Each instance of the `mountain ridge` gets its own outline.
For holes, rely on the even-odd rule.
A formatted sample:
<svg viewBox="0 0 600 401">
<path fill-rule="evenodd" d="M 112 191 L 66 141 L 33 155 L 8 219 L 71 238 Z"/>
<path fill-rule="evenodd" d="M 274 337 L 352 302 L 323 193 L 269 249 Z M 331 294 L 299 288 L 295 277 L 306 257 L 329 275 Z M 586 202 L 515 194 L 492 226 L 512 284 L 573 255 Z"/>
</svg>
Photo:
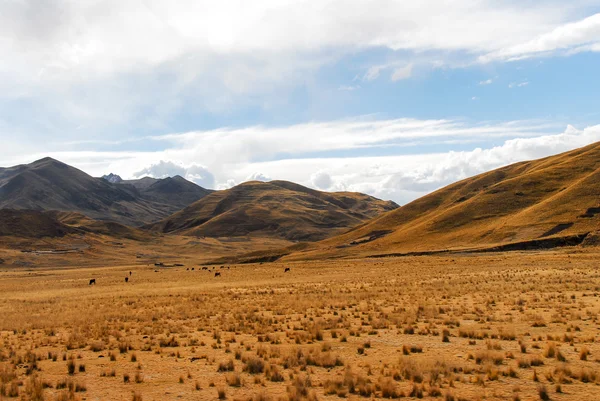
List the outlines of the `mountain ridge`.
<svg viewBox="0 0 600 401">
<path fill-rule="evenodd" d="M 397 207 L 393 202 L 380 200 L 364 194 L 344 192 L 334 193 L 327 193 L 315 190 L 288 181 L 249 181 L 227 190 L 213 193 L 169 217 L 159 222 L 146 226 L 147 229 L 168 233 L 187 235 L 216 237 L 252 235 L 274 236 L 294 241 L 315 241 L 356 226 L 379 214 Z"/>
<path fill-rule="evenodd" d="M 137 226 L 159 220 L 190 204 L 211 192 L 188 181 L 166 179 L 153 182 L 147 189 L 138 189 L 134 185 L 119 183 L 114 184 L 104 179 L 92 177 L 80 170 L 49 157 L 46 157 L 28 164 L 4 168 L 0 168 L 0 209 L 26 209 L 42 211 L 55 210 L 81 213 L 94 219 L 118 221 L 133 226 Z"/>
</svg>

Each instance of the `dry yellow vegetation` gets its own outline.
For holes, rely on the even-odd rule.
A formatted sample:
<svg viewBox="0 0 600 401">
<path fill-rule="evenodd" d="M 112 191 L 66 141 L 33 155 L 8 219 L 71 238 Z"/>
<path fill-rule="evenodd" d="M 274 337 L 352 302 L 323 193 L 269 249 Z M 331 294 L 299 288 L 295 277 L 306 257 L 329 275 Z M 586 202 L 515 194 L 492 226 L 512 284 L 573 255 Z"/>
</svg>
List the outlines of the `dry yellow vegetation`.
<svg viewBox="0 0 600 401">
<path fill-rule="evenodd" d="M 586 237 L 592 235 L 597 243 L 600 218 L 600 142 L 579 149 L 542 159 L 517 163 L 472 177 L 447 186 L 388 213 L 382 215 L 347 232 L 311 245 L 299 252 L 292 249 L 279 252 L 289 260 L 301 260 L 331 257 L 355 257 L 382 254 L 478 249 L 509 245 L 514 249 L 535 249 L 578 244 L 586 241 Z"/>
<path fill-rule="evenodd" d="M 266 400 L 408 398 L 455 400 L 600 400 L 600 349 L 598 331 L 600 283 L 597 248 L 568 248 L 544 252 L 523 252 L 236 265 L 206 266 L 191 263 L 171 268 L 128 264 L 83 268 L 74 264 L 61 270 L 50 266 L 31 269 L 0 266 L 0 398 L 34 400 L 162 400 L 195 399 Z"/>
</svg>

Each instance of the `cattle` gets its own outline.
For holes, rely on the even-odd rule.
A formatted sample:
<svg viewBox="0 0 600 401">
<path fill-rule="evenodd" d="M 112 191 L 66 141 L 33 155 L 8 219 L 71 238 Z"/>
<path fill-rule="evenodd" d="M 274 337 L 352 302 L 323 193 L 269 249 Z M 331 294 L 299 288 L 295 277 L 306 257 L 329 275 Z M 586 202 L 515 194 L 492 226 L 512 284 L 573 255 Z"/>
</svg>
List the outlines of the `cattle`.
<svg viewBox="0 0 600 401">
<path fill-rule="evenodd" d="M 125 282 L 128 283 L 129 279 L 130 278 L 126 276 L 125 278 Z"/>
<path fill-rule="evenodd" d="M 130 271 L 129 274 L 129 276 L 132 276 L 132 271 Z"/>
<path fill-rule="evenodd" d="M 194 271 L 196 269 L 192 267 L 191 270 Z"/>
<path fill-rule="evenodd" d="M 202 267 L 202 270 L 208 270 L 208 267 Z"/>
<path fill-rule="evenodd" d="M 220 277 L 221 275 L 221 273 L 219 272 L 215 272 L 215 277 Z"/>
<path fill-rule="evenodd" d="M 90 285 L 95 285 L 96 283 L 96 279 L 90 279 L 89 284 Z"/>
<path fill-rule="evenodd" d="M 288 267 L 287 266 L 284 270 L 284 274 L 285 272 L 289 272 L 292 270 Z"/>
</svg>

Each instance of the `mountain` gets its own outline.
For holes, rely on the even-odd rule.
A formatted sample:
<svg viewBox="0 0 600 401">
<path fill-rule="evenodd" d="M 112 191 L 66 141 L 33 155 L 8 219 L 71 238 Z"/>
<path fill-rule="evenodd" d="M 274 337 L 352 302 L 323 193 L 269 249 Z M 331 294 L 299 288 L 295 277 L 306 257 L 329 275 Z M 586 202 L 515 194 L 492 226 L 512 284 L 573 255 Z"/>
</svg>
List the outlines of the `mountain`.
<svg viewBox="0 0 600 401">
<path fill-rule="evenodd" d="M 518 163 L 469 178 L 448 186 L 383 215 L 350 231 L 323 241 L 306 250 L 290 255 L 291 258 L 310 258 L 399 254 L 430 251 L 492 249 L 497 250 L 539 248 L 581 243 L 588 237 L 587 243 L 597 242 L 598 232 L 600 228 L 600 142 L 583 148 L 538 160 Z"/>
<path fill-rule="evenodd" d="M 109 182 L 114 184 L 122 182 L 123 180 L 120 176 L 112 173 L 110 173 L 110 174 L 102 176 L 101 178 Z"/>
<path fill-rule="evenodd" d="M 134 184 L 120 183 L 114 184 L 104 179 L 92 177 L 77 169 L 51 158 L 45 158 L 29 164 L 0 169 L 0 209 L 26 209 L 42 211 L 52 210 L 78 212 L 97 220 L 111 220 L 130 225 L 139 225 L 156 221 L 169 215 L 199 199 L 209 191 L 190 182 L 182 182 L 183 178 L 156 180 L 147 188 L 138 190 Z"/>
<path fill-rule="evenodd" d="M 45 212 L 29 210 L 18 210 L 4 209 L 0 211 L 0 237 L 9 236 L 28 238 L 61 237 L 76 232 L 59 221 L 55 217 Z"/>
<path fill-rule="evenodd" d="M 68 212 L 27 210 L 1 209 L 0 214 L 0 237 L 8 236 L 22 238 L 52 238 L 63 237 L 70 234 L 84 234 L 89 233 L 106 235 L 115 238 L 126 238 L 140 240 L 148 238 L 148 233 L 119 223 L 108 221 L 97 221 L 78 213 Z"/>
<path fill-rule="evenodd" d="M 272 181 L 268 182 L 250 181 L 224 191 L 214 192 L 171 216 L 146 228 L 166 233 L 213 237 L 231 237 L 248 236 L 278 238 L 295 241 L 315 241 L 340 233 L 365 222 L 380 214 L 398 207 L 395 203 L 380 200 L 364 194 L 347 192 L 329 193 L 313 190 L 287 181 Z"/>
<path fill-rule="evenodd" d="M 157 179 L 146 177 L 136 180 L 124 180 L 118 183 L 125 186 L 129 185 L 134 187 L 141 195 L 145 199 L 160 203 L 170 204 L 178 211 L 215 191 L 203 188 L 179 176 L 161 179 Z"/>
</svg>

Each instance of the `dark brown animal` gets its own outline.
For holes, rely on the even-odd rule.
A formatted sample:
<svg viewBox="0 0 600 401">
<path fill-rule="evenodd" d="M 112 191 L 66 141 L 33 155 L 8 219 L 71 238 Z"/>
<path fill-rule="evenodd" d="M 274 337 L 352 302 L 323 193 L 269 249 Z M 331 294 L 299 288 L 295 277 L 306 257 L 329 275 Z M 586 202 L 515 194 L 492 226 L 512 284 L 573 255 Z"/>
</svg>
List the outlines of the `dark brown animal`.
<svg viewBox="0 0 600 401">
<path fill-rule="evenodd" d="M 221 273 L 219 272 L 215 272 L 215 277 L 220 277 L 221 275 Z"/>
<path fill-rule="evenodd" d="M 292 270 L 288 267 L 284 269 L 284 274 L 285 272 L 289 272 Z"/>
<path fill-rule="evenodd" d="M 129 277 L 125 277 L 125 282 L 128 283 L 129 279 Z"/>
<path fill-rule="evenodd" d="M 95 285 L 96 283 L 96 279 L 92 279 L 89 281 L 89 285 Z"/>
<path fill-rule="evenodd" d="M 129 273 L 130 277 L 132 274 L 131 270 Z"/>
</svg>

